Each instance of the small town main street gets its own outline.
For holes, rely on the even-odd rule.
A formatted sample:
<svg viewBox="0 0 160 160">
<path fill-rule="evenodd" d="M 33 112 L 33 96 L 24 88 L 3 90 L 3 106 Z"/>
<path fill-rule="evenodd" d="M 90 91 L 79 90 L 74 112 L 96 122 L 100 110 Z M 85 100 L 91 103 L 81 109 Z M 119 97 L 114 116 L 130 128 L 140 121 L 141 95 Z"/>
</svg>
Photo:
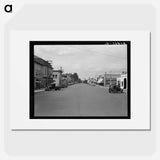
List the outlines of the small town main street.
<svg viewBox="0 0 160 160">
<path fill-rule="evenodd" d="M 81 84 L 76 84 L 62 89 L 59 91 L 47 91 L 36 93 L 35 94 L 35 116 L 127 116 L 127 95 L 124 93 L 108 93 L 108 89 L 99 87 L 100 86 L 91 86 L 87 84 L 79 83 Z"/>
</svg>

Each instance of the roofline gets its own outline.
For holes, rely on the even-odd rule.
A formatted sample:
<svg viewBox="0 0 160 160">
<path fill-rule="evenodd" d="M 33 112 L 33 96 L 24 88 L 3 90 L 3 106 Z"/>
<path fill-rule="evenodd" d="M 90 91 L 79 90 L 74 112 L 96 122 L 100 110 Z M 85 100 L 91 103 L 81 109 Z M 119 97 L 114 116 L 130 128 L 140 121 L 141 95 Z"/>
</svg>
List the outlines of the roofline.
<svg viewBox="0 0 160 160">
<path fill-rule="evenodd" d="M 53 70 L 53 72 L 61 72 L 62 74 L 62 70 Z"/>
</svg>

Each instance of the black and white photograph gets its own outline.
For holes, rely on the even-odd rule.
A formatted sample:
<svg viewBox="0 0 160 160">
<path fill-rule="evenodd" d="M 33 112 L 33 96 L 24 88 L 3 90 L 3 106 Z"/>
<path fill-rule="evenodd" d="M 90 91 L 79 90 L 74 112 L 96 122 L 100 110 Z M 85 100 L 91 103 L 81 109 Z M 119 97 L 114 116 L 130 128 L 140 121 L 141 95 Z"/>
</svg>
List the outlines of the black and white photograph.
<svg viewBox="0 0 160 160">
<path fill-rule="evenodd" d="M 131 109 L 130 102 L 130 55 L 131 41 L 114 41 L 30 41 L 29 48 L 30 46 L 30 118 L 33 119 L 102 119 L 130 119 L 130 113 Z"/>
</svg>

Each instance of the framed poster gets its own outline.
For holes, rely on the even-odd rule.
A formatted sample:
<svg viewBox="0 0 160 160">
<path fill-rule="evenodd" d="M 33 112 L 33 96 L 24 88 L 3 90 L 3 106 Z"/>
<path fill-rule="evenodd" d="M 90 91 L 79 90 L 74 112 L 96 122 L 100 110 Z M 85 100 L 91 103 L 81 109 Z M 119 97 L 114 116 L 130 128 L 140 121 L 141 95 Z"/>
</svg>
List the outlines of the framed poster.
<svg viewBox="0 0 160 160">
<path fill-rule="evenodd" d="M 12 31 L 10 34 L 11 73 L 11 129 L 15 130 L 24 129 L 47 129 L 60 130 L 69 129 L 74 130 L 78 129 L 87 130 L 137 130 L 135 129 L 150 130 L 150 32 L 146 31 L 128 31 L 124 32 L 116 31 Z M 19 82 L 17 77 L 13 76 L 21 72 L 23 80 Z M 24 96 L 15 97 L 15 91 L 20 94 L 19 90 L 23 90 Z M 18 88 L 12 84 L 18 84 Z M 17 61 L 19 65 L 15 65 Z"/>
</svg>

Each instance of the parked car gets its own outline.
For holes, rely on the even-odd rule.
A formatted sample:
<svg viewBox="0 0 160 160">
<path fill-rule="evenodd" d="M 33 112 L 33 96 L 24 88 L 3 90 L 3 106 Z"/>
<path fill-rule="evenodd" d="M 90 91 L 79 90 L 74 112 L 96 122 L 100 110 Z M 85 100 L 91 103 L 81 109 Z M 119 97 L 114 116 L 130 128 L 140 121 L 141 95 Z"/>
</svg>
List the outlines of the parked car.
<svg viewBox="0 0 160 160">
<path fill-rule="evenodd" d="M 109 88 L 109 93 L 123 93 L 123 89 L 121 89 L 119 85 L 110 85 Z"/>
<path fill-rule="evenodd" d="M 95 84 L 94 83 L 90 83 L 91 86 L 95 86 Z"/>
<path fill-rule="evenodd" d="M 51 83 L 50 88 L 51 89 L 55 89 L 55 83 Z"/>
<path fill-rule="evenodd" d="M 45 91 L 49 91 L 55 89 L 55 85 L 56 84 L 52 83 L 45 89 Z"/>
<path fill-rule="evenodd" d="M 61 88 L 67 88 L 68 87 L 68 83 L 67 80 L 64 79 L 63 81 L 62 79 Z"/>
</svg>

